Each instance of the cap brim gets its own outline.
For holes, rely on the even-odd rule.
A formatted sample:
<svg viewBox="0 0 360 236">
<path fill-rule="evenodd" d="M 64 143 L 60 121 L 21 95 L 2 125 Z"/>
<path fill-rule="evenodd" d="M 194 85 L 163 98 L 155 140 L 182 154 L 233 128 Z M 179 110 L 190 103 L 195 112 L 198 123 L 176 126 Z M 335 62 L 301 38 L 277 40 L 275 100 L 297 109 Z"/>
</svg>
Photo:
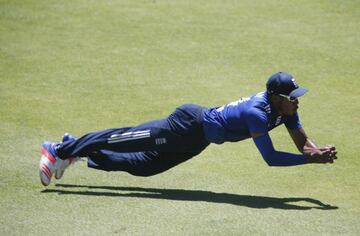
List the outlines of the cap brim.
<svg viewBox="0 0 360 236">
<path fill-rule="evenodd" d="M 307 92 L 308 92 L 308 89 L 301 87 L 298 88 L 292 91 L 289 95 L 291 97 L 295 97 L 295 98 L 299 97 L 303 95 Z"/>
</svg>

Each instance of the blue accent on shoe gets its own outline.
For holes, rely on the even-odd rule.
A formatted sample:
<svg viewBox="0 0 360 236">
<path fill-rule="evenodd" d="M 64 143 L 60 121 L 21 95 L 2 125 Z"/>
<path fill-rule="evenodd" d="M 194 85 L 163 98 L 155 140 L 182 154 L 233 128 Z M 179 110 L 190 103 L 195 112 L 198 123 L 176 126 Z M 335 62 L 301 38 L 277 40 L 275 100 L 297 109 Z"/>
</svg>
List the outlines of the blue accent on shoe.
<svg viewBox="0 0 360 236">
<path fill-rule="evenodd" d="M 42 144 L 42 147 L 48 151 L 54 158 L 58 158 L 56 151 L 56 146 L 59 144 L 57 143 L 46 141 Z"/>
<path fill-rule="evenodd" d="M 65 133 L 63 136 L 62 142 L 71 141 L 77 140 L 75 139 L 77 138 L 69 133 Z"/>
</svg>

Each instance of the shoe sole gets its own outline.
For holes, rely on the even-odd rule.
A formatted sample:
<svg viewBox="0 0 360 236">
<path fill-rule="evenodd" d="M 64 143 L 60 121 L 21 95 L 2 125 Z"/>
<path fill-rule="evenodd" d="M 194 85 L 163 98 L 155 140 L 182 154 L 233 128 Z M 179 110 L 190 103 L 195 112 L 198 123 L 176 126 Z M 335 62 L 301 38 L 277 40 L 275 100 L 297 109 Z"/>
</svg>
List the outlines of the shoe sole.
<svg viewBox="0 0 360 236">
<path fill-rule="evenodd" d="M 60 177 L 57 173 L 56 171 L 55 174 L 55 176 L 54 174 L 55 179 L 59 180 L 60 179 L 63 177 L 65 171 L 62 171 Z"/>
</svg>

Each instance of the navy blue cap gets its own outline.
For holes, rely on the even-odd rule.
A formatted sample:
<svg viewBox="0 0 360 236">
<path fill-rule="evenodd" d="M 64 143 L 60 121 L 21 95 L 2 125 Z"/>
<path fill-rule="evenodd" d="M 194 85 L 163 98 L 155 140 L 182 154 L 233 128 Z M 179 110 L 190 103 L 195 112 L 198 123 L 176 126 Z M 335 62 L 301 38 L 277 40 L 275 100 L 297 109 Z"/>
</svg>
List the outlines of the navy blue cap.
<svg viewBox="0 0 360 236">
<path fill-rule="evenodd" d="M 280 94 L 285 95 L 296 98 L 301 96 L 306 93 L 308 89 L 301 87 L 299 87 L 295 80 L 295 78 L 291 75 L 285 72 L 280 72 L 273 74 L 268 80 L 266 86 L 268 94 Z"/>
</svg>

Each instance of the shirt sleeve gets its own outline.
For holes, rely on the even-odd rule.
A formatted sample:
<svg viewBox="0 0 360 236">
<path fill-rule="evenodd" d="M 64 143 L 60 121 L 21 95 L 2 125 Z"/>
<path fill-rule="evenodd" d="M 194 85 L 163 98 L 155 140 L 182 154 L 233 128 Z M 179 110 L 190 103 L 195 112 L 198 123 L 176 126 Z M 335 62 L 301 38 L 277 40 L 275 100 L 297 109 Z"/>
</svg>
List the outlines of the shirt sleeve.
<svg viewBox="0 0 360 236">
<path fill-rule="evenodd" d="M 298 129 L 302 128 L 302 127 L 299 117 L 299 116 L 297 112 L 292 116 L 291 116 L 284 122 L 285 126 L 289 129 Z"/>
<path fill-rule="evenodd" d="M 268 132 L 268 128 L 267 125 L 268 121 L 267 114 L 263 111 L 257 108 L 251 108 L 245 115 L 245 119 L 247 123 L 249 131 L 250 134 L 255 133 L 266 133 Z"/>
<path fill-rule="evenodd" d="M 276 151 L 273 146 L 272 142 L 267 132 L 266 134 L 253 139 L 255 143 L 263 158 L 269 166 L 288 166 L 301 165 L 306 163 L 305 156 L 302 154 L 295 154 L 284 152 Z"/>
</svg>

